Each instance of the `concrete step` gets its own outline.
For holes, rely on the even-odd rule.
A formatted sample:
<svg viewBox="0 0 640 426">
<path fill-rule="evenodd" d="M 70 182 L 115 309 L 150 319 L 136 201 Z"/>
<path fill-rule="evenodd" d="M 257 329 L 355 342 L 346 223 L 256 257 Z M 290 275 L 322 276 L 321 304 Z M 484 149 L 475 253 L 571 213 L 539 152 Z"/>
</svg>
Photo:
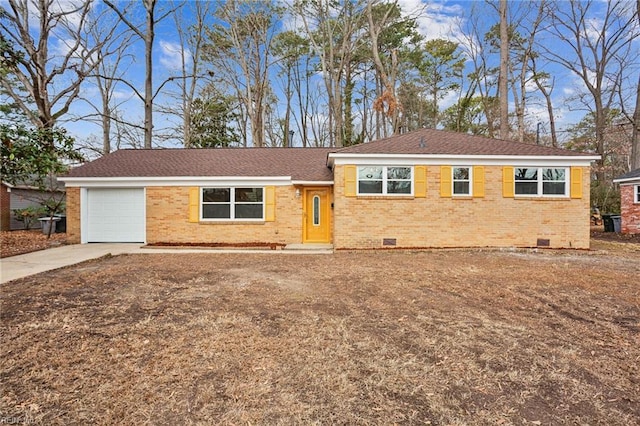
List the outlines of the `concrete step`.
<svg viewBox="0 0 640 426">
<path fill-rule="evenodd" d="M 322 251 L 333 252 L 333 245 L 329 243 L 299 243 L 297 244 L 289 244 L 284 247 L 284 250 L 307 251 Z"/>
</svg>

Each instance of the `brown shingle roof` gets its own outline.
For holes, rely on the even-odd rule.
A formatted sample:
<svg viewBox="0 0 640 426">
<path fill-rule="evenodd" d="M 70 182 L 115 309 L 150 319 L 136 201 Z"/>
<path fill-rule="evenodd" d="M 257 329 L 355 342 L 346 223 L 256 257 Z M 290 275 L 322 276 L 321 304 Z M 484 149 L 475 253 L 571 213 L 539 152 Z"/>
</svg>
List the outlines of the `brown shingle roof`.
<svg viewBox="0 0 640 426">
<path fill-rule="evenodd" d="M 625 180 L 640 179 L 640 168 L 634 170 L 632 170 L 614 179 L 614 182 L 622 180 Z"/>
<path fill-rule="evenodd" d="M 250 176 L 257 177 L 288 176 L 297 181 L 333 181 L 332 171 L 326 166 L 328 153 L 358 154 L 456 155 L 521 156 L 593 156 L 593 154 L 583 153 L 557 148 L 515 142 L 432 129 L 422 129 L 416 131 L 346 148 L 242 148 L 184 149 L 119 150 L 73 170 L 66 176 L 79 178 L 88 177 L 198 177 L 227 176 L 231 177 Z"/>
<path fill-rule="evenodd" d="M 582 153 L 559 148 L 489 138 L 447 131 L 431 129 L 422 129 L 412 132 L 377 140 L 369 143 L 357 145 L 341 149 L 336 152 L 347 154 L 412 154 L 435 155 L 492 155 L 535 156 L 590 156 L 594 154 Z M 424 140 L 424 147 L 421 147 L 421 140 Z"/>
<path fill-rule="evenodd" d="M 333 181 L 332 171 L 326 166 L 327 154 L 336 149 L 322 148 L 218 148 L 216 149 L 163 149 L 141 150 L 119 150 L 72 170 L 66 177 L 167 177 L 252 176 L 256 177 L 291 176 L 293 180 L 308 181 Z"/>
</svg>

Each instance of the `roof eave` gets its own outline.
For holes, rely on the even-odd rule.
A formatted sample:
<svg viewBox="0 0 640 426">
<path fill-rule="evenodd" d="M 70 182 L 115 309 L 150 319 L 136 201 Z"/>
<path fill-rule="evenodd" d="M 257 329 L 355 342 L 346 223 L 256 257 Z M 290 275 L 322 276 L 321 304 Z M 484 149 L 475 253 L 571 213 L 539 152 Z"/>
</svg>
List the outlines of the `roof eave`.
<svg viewBox="0 0 640 426">
<path fill-rule="evenodd" d="M 640 183 L 640 176 L 636 176 L 636 177 L 625 178 L 613 179 L 613 183 L 623 184 Z"/>
<path fill-rule="evenodd" d="M 551 161 L 555 163 L 583 164 L 588 165 L 592 162 L 600 159 L 600 155 L 492 155 L 485 154 L 480 155 L 446 154 L 396 154 L 374 153 L 329 153 L 328 166 L 331 167 L 335 164 L 335 159 L 344 160 L 377 160 L 381 159 L 394 160 L 417 160 L 426 161 L 430 160 L 439 162 L 461 160 L 472 161 L 495 162 L 507 163 L 515 161 L 522 162 L 538 162 Z"/>
<path fill-rule="evenodd" d="M 66 187 L 139 187 L 162 186 L 192 186 L 215 185 L 278 185 L 291 185 L 292 180 L 290 176 L 183 176 L 149 177 L 68 177 L 58 178 L 64 182 Z"/>
<path fill-rule="evenodd" d="M 292 180 L 292 184 L 294 185 L 311 186 L 331 186 L 335 183 L 334 182 L 333 180 L 329 181 L 322 181 L 300 180 Z"/>
</svg>

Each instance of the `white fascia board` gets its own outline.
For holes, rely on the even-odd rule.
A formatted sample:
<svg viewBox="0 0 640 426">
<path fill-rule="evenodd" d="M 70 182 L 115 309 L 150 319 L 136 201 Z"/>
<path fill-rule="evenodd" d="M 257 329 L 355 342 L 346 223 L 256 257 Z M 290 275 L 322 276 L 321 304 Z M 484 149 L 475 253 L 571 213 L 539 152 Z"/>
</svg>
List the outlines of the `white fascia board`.
<svg viewBox="0 0 640 426">
<path fill-rule="evenodd" d="M 590 166 L 591 162 L 598 160 L 600 156 L 519 156 L 497 155 L 436 155 L 418 154 L 414 155 L 406 154 L 361 154 L 357 155 L 349 154 L 331 153 L 329 160 L 329 165 L 395 165 L 399 166 L 422 165 L 459 165 L 463 166 L 484 165 L 489 166 L 494 165 L 517 166 Z"/>
<path fill-rule="evenodd" d="M 334 185 L 334 181 L 309 181 L 295 180 L 291 182 L 293 185 L 312 186 L 330 186 Z"/>
<path fill-rule="evenodd" d="M 627 185 L 636 184 L 640 184 L 640 177 L 631 177 L 633 178 L 619 179 L 615 179 L 611 182 L 616 183 L 617 183 L 623 186 Z"/>
<path fill-rule="evenodd" d="M 291 177 L 287 176 L 265 177 L 234 176 L 190 177 L 178 177 L 64 177 L 58 179 L 64 182 L 66 187 L 103 188 L 138 188 L 143 187 L 166 186 L 182 187 L 191 186 L 264 186 L 268 185 L 279 186 L 285 186 L 292 185 Z"/>
</svg>

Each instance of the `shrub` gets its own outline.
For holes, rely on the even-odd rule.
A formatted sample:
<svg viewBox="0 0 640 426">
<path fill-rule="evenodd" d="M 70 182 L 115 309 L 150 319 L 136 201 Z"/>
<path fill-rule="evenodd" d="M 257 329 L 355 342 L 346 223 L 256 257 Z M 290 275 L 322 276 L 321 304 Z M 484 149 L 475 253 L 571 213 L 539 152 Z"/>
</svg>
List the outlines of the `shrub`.
<svg viewBox="0 0 640 426">
<path fill-rule="evenodd" d="M 24 223 L 24 228 L 27 230 L 31 229 L 32 224 L 40 217 L 46 214 L 46 208 L 30 206 L 25 208 L 19 209 L 13 209 L 14 216 L 17 221 Z"/>
</svg>

